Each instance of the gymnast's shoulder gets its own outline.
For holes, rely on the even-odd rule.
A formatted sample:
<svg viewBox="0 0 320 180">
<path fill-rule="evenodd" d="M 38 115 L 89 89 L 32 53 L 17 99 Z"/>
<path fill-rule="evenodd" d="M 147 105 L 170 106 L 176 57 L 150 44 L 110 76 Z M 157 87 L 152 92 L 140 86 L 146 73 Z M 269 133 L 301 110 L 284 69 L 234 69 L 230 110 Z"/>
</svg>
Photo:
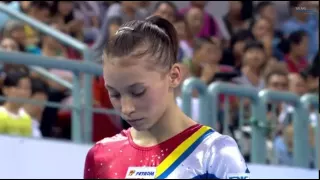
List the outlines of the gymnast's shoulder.
<svg viewBox="0 0 320 180">
<path fill-rule="evenodd" d="M 212 132 L 202 143 L 202 147 L 205 152 L 204 154 L 203 163 L 206 164 L 206 169 L 208 173 L 212 174 L 216 177 L 221 178 L 226 178 L 233 174 L 239 175 L 240 174 L 248 175 L 249 171 L 247 167 L 246 163 L 239 149 L 238 145 L 235 140 L 231 136 L 223 135 L 217 132 Z"/>
<path fill-rule="evenodd" d="M 118 149 L 128 144 L 128 139 L 127 132 L 129 130 L 124 130 L 121 132 L 111 137 L 107 137 L 95 143 L 90 149 L 88 153 L 89 154 L 98 154 L 101 152 L 110 152 L 114 150 L 114 149 Z"/>
</svg>

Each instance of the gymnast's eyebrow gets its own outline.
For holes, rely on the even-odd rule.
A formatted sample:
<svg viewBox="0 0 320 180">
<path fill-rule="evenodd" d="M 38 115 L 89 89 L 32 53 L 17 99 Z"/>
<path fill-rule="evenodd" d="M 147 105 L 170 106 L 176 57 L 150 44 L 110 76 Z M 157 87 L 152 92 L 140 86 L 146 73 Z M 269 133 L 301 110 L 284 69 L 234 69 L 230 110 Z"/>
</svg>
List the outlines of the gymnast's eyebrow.
<svg viewBox="0 0 320 180">
<path fill-rule="evenodd" d="M 132 88 L 133 88 L 137 86 L 144 86 L 144 83 L 136 83 L 132 84 L 127 87 Z M 109 85 L 106 85 L 107 90 L 108 89 L 115 90 L 115 88 Z"/>
</svg>

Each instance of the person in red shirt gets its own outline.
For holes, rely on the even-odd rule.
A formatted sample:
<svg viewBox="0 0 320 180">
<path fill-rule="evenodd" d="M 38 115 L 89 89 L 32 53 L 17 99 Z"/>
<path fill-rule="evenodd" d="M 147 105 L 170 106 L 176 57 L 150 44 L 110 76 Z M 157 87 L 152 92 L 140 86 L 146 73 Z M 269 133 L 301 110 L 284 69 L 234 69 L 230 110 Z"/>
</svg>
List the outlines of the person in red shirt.
<svg viewBox="0 0 320 180">
<path fill-rule="evenodd" d="M 180 85 L 182 78 L 182 65 L 177 62 L 178 42 L 176 31 L 170 22 L 157 16 L 153 16 L 143 20 L 133 20 L 122 25 L 113 37 L 109 41 L 103 53 L 104 71 L 103 75 L 112 105 L 132 127 L 112 137 L 101 140 L 92 147 L 86 156 L 84 174 L 84 179 L 113 179 L 117 178 L 150 179 L 176 179 L 180 178 L 184 179 L 237 178 L 241 177 L 249 178 L 249 171 L 236 143 L 231 137 L 222 135 L 211 128 L 197 123 L 184 114 L 175 102 L 175 89 Z"/>
<path fill-rule="evenodd" d="M 308 49 L 308 37 L 306 33 L 302 30 L 298 30 L 290 34 L 290 35 L 287 40 L 289 52 L 285 55 L 285 61 L 287 65 L 287 67 L 290 73 L 298 73 L 304 70 L 308 65 L 307 59 Z"/>
</svg>

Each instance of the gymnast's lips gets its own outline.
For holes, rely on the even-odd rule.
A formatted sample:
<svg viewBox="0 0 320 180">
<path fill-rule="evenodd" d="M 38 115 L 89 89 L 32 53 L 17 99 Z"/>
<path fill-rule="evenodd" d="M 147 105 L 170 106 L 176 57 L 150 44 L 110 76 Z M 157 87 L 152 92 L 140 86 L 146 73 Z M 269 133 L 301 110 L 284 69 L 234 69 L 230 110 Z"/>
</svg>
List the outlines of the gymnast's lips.
<svg viewBox="0 0 320 180">
<path fill-rule="evenodd" d="M 140 118 L 138 119 L 127 119 L 126 121 L 129 123 L 133 123 L 143 120 L 145 118 Z"/>
</svg>

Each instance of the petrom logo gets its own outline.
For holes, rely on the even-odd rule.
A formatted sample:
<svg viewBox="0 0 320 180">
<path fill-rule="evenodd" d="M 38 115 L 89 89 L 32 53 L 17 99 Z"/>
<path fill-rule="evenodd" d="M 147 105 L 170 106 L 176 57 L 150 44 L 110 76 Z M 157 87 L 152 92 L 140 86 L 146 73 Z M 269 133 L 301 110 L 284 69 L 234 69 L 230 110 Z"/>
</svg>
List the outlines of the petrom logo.
<svg viewBox="0 0 320 180">
<path fill-rule="evenodd" d="M 156 174 L 156 167 L 129 167 L 126 174 L 126 179 L 154 179 Z"/>
<path fill-rule="evenodd" d="M 240 174 L 236 173 L 231 173 L 233 174 L 227 174 L 227 179 L 250 179 L 249 174 L 247 173 L 238 173 Z"/>
<path fill-rule="evenodd" d="M 128 176 L 132 176 L 135 172 L 135 170 L 131 170 L 128 175 Z"/>
<path fill-rule="evenodd" d="M 317 11 L 313 9 L 309 9 L 305 7 L 295 7 L 295 10 L 299 12 L 306 13 L 319 13 Z"/>
<path fill-rule="evenodd" d="M 155 172 L 149 172 L 151 171 L 147 172 L 149 171 L 142 172 L 144 171 L 140 172 L 136 172 L 136 174 L 134 175 L 139 176 L 154 176 L 155 174 Z"/>
</svg>

